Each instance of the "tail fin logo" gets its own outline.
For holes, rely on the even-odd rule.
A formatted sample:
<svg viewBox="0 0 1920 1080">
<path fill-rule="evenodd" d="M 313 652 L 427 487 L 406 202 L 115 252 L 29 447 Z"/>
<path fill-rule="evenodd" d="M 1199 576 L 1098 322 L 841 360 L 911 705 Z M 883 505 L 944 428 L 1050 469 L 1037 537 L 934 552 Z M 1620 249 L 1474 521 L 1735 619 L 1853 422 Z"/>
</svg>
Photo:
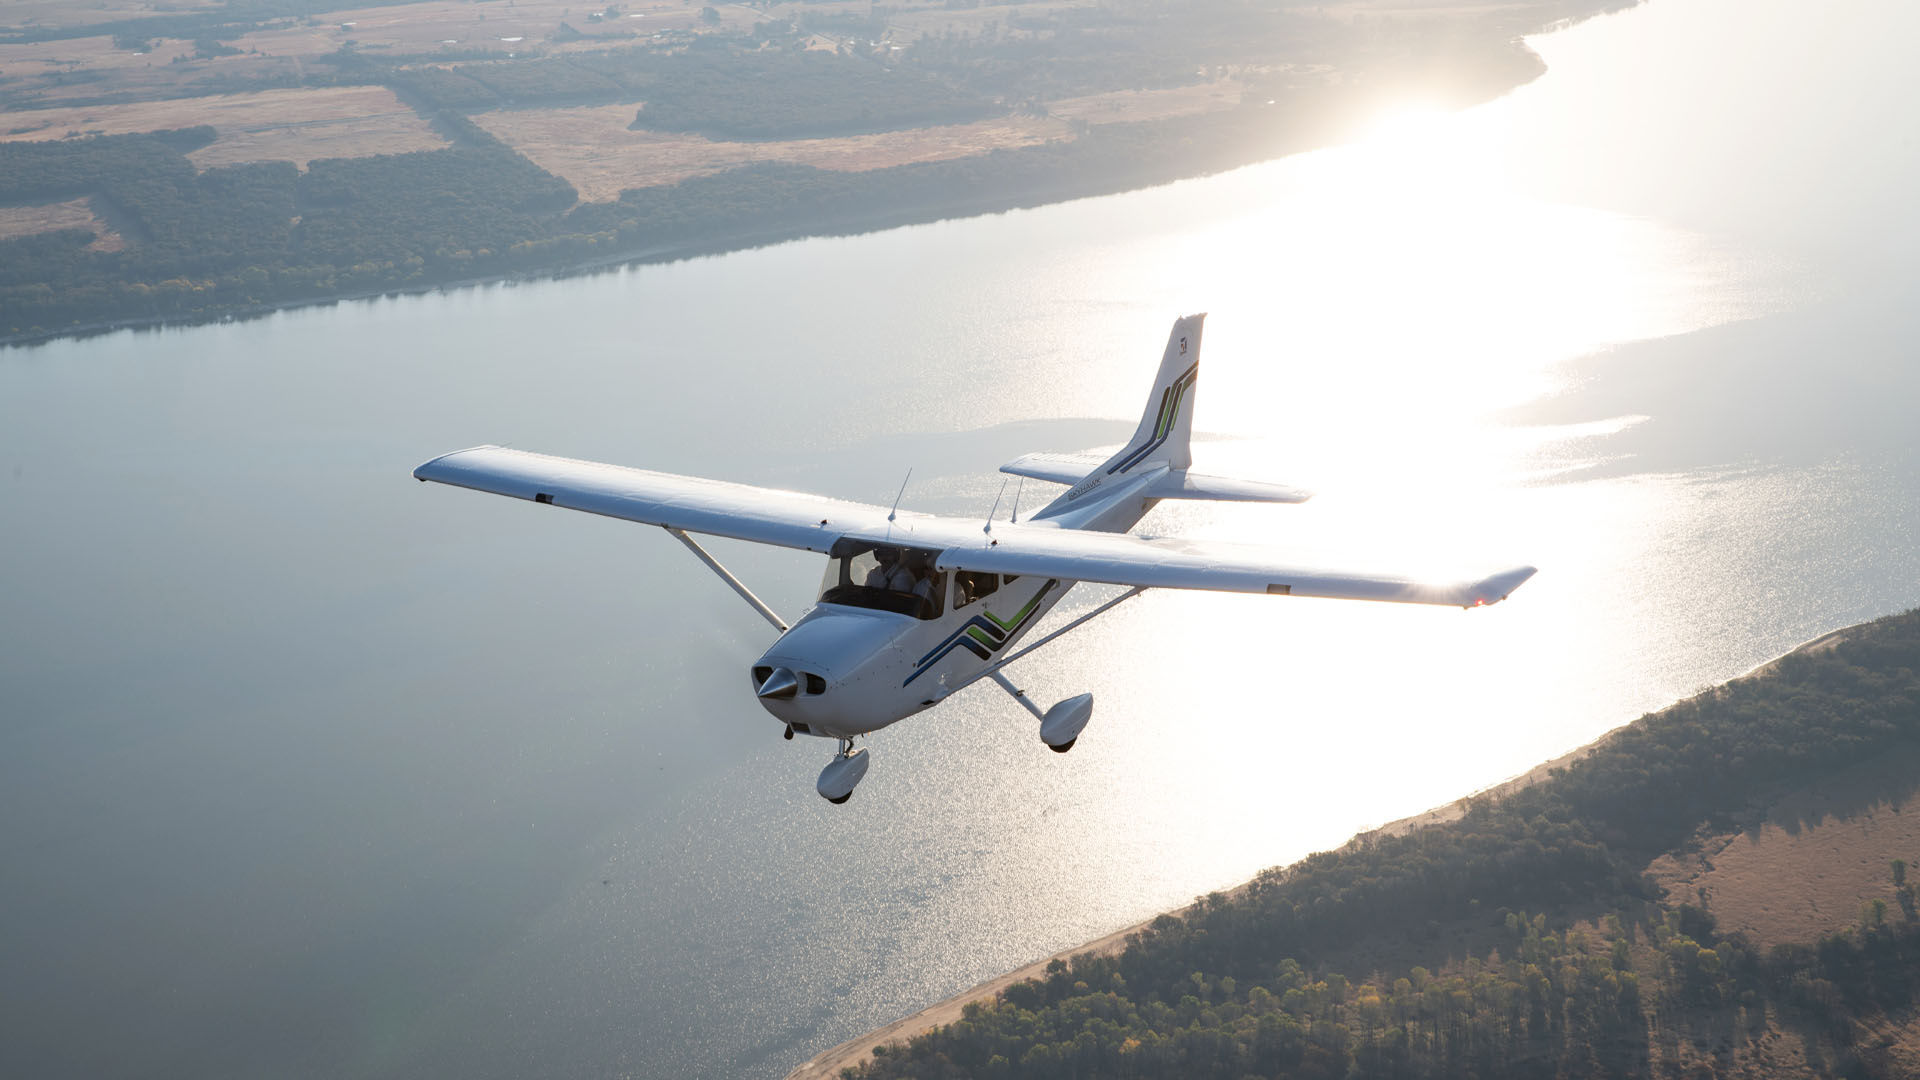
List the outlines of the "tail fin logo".
<svg viewBox="0 0 1920 1080">
<path fill-rule="evenodd" d="M 1197 362 L 1163 391 L 1160 408 L 1156 423 L 1139 446 L 1129 451 L 1107 470 L 1108 474 L 1125 473 L 1145 459 L 1166 442 L 1179 416 L 1181 408 L 1197 377 Z M 1180 339 L 1181 353 L 1186 351 L 1187 341 L 1184 337 Z"/>
</svg>

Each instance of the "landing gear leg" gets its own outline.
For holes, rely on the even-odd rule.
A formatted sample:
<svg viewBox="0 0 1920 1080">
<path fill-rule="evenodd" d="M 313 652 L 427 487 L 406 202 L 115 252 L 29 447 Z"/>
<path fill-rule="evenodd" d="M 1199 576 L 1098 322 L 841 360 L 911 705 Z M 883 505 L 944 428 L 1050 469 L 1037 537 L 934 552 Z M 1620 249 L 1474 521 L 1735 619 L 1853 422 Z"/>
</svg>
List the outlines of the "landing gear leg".
<svg viewBox="0 0 1920 1080">
<path fill-rule="evenodd" d="M 843 804 L 849 800 L 854 789 L 866 773 L 869 763 L 868 752 L 864 749 L 855 750 L 851 738 L 842 737 L 839 741 L 839 751 L 821 773 L 816 786 L 817 792 L 831 803 Z"/>
</svg>

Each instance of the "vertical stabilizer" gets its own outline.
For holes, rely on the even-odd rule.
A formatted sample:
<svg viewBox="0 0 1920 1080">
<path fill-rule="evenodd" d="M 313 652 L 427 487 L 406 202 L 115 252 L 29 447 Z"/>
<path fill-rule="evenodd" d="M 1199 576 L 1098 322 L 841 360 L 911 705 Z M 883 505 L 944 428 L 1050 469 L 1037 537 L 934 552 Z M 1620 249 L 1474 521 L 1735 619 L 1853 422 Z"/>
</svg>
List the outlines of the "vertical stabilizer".
<svg viewBox="0 0 1920 1080">
<path fill-rule="evenodd" d="M 1205 313 L 1179 318 L 1173 325 L 1158 373 L 1138 428 L 1126 447 L 1098 468 L 1095 475 L 1125 475 L 1151 463 L 1186 469 L 1191 463 L 1190 438 L 1202 329 Z"/>
</svg>

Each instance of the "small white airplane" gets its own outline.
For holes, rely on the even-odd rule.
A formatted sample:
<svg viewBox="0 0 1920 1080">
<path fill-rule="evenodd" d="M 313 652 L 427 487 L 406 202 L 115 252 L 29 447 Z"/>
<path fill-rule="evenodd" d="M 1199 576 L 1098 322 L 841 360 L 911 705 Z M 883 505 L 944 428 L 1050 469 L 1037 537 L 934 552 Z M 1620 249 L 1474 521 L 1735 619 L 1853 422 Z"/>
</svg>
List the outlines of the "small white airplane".
<svg viewBox="0 0 1920 1080">
<path fill-rule="evenodd" d="M 838 751 L 817 780 L 817 792 L 833 803 L 845 803 L 868 769 L 868 752 L 853 740 L 916 714 L 981 678 L 992 679 L 1040 721 L 1039 738 L 1056 753 L 1070 750 L 1091 719 L 1092 694 L 1080 694 L 1041 711 L 1001 669 L 1152 587 L 1479 607 L 1501 601 L 1536 572 L 1521 566 L 1478 580 L 1446 583 L 1287 562 L 1259 548 L 1219 542 L 1133 536 L 1127 533 L 1161 499 L 1299 503 L 1311 496 L 1295 487 L 1194 473 L 1189 449 L 1203 314 L 1175 321 L 1139 427 L 1124 449 L 1112 455 L 1030 454 L 1001 467 L 1002 472 L 1070 486 L 1026 522 L 985 520 L 935 516 L 829 498 L 485 446 L 449 453 L 417 467 L 414 477 L 662 527 L 687 547 L 780 633 L 750 670 L 751 688 L 790 740 L 795 733 L 837 739 Z M 817 603 L 790 626 L 688 534 L 704 534 L 825 553 L 829 558 Z M 1014 648 L 1080 581 L 1126 586 L 1129 590 L 1023 647 Z"/>
</svg>

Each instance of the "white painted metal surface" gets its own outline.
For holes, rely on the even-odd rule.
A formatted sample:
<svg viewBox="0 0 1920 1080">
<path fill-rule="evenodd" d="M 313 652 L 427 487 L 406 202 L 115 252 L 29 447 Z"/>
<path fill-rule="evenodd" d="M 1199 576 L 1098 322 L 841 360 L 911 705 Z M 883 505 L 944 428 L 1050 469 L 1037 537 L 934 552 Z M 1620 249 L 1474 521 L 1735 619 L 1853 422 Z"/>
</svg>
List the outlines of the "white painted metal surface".
<svg viewBox="0 0 1920 1080">
<path fill-rule="evenodd" d="M 818 781 L 821 795 L 842 802 L 866 773 L 869 758 L 850 741 L 936 704 L 955 691 L 987 675 L 1011 688 L 999 669 L 1025 650 L 1013 649 L 1079 581 L 1119 585 L 1474 607 L 1500 602 L 1535 573 L 1529 566 L 1451 582 L 1302 561 L 1257 547 L 1210 540 L 1141 537 L 1126 534 L 1160 498 L 1300 502 L 1309 494 L 1283 485 L 1191 473 L 1189 448 L 1202 321 L 1200 314 L 1175 321 L 1139 426 L 1127 445 L 1112 455 L 1034 454 L 1004 466 L 1003 471 L 1072 485 L 1021 525 L 941 517 L 799 493 L 484 446 L 443 455 L 414 470 L 417 478 L 663 527 L 682 540 L 782 633 L 749 673 L 761 705 L 791 732 L 840 739 L 843 747 Z M 789 628 L 707 552 L 683 535 L 691 532 L 827 553 L 829 576 L 816 606 Z M 1091 694 L 1061 701 L 1042 715 L 1041 739 L 1057 750 L 1069 747 L 1091 720 Z"/>
</svg>

